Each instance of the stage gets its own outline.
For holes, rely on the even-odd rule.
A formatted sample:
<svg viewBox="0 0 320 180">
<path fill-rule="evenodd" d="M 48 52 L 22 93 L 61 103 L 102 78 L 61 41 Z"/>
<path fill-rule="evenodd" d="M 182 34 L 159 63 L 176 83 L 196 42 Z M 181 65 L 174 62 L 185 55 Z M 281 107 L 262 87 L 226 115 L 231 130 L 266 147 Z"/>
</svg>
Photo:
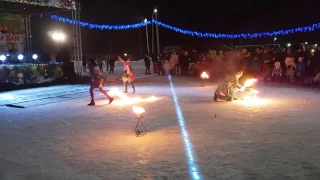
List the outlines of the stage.
<svg viewBox="0 0 320 180">
<path fill-rule="evenodd" d="M 0 64 L 0 86 L 13 85 L 39 84 L 47 82 L 51 82 L 63 76 L 63 63 L 59 62 L 49 62 L 47 63 L 32 63 L 10 64 Z"/>
</svg>

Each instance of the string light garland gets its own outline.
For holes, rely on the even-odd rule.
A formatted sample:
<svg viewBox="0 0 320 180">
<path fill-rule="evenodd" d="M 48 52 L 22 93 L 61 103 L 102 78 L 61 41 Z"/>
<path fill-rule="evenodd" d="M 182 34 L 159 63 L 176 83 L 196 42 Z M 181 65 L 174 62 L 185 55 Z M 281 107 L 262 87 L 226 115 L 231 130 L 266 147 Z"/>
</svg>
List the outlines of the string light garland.
<svg viewBox="0 0 320 180">
<path fill-rule="evenodd" d="M 188 30 L 186 30 L 169 25 L 153 19 L 152 22 L 160 26 L 182 34 L 194 36 L 202 38 L 213 38 L 217 39 L 220 38 L 233 39 L 242 38 L 246 39 L 249 38 L 251 39 L 258 38 L 273 37 L 292 34 L 296 33 L 311 32 L 320 29 L 320 23 L 314 24 L 307 26 L 299 27 L 291 29 L 284 30 L 280 30 L 269 32 L 246 33 L 233 34 L 223 33 L 207 33 Z M 60 17 L 55 15 L 51 15 L 51 20 L 59 21 L 65 23 L 73 24 L 80 23 L 81 28 L 82 27 L 88 27 L 92 29 L 109 30 L 124 30 L 144 27 L 149 24 L 151 24 L 151 21 L 142 22 L 134 24 L 120 25 L 105 25 L 93 24 L 86 22 L 79 22 L 66 18 Z"/>
<path fill-rule="evenodd" d="M 138 28 L 145 27 L 146 24 L 151 24 L 151 22 L 149 21 L 133 24 L 121 25 L 105 25 L 93 24 L 86 22 L 78 22 L 74 20 L 68 18 L 60 17 L 55 15 L 51 15 L 51 20 L 59 21 L 65 23 L 71 24 L 75 24 L 79 23 L 81 27 L 87 27 L 91 29 L 109 30 L 122 30 L 133 29 Z"/>
<path fill-rule="evenodd" d="M 64 63 L 62 62 L 50 62 L 48 63 L 32 63 L 16 64 L 0 64 L 0 67 L 10 67 L 8 66 L 13 67 L 18 67 L 33 66 L 41 66 L 56 65 L 61 65 Z"/>
<path fill-rule="evenodd" d="M 72 4 L 71 6 L 55 5 L 56 4 L 46 3 L 38 2 L 34 2 L 30 0 L 2 0 L 5 1 L 10 2 L 23 3 L 32 5 L 43 6 L 49 7 L 60 8 L 73 9 L 77 8 L 75 6 L 75 0 L 66 0 L 68 1 Z"/>
</svg>

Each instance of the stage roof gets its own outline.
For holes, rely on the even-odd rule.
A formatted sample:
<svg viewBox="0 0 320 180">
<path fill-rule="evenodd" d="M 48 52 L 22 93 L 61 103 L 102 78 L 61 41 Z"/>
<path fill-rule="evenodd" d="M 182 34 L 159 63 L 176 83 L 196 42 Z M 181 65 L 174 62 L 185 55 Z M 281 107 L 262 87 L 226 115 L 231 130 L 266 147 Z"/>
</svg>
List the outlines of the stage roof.
<svg viewBox="0 0 320 180">
<path fill-rule="evenodd" d="M 75 9 L 75 0 L 0 0 L 0 12 L 6 13 L 25 14 L 33 14 L 46 13 L 58 11 L 70 11 Z"/>
</svg>

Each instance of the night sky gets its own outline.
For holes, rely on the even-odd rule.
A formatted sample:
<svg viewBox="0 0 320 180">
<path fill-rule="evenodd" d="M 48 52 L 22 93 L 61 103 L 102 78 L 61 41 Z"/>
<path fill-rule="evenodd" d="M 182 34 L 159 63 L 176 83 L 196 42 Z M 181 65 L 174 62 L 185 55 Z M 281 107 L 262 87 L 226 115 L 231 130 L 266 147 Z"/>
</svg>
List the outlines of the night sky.
<svg viewBox="0 0 320 180">
<path fill-rule="evenodd" d="M 272 0 L 266 1 L 248 0 L 244 1 L 236 0 L 210 1 L 170 1 L 164 0 L 158 1 L 132 1 L 80 0 L 82 8 L 81 15 L 81 20 L 93 23 L 102 24 L 127 24 L 140 22 L 145 18 L 151 19 L 151 15 L 155 6 L 158 10 L 158 15 L 159 21 L 185 29 L 207 32 L 228 33 L 253 32 L 257 32 L 291 28 L 320 22 L 318 7 L 316 1 Z M 131 53 L 140 54 L 140 45 L 143 53 L 146 49 L 146 43 L 145 28 L 122 31 L 109 31 L 91 30 L 83 27 L 82 31 L 83 47 L 84 54 L 107 54 L 110 50 L 110 43 L 112 53 L 126 52 Z M 228 40 L 202 39 L 179 34 L 160 27 L 160 43 L 162 48 L 168 45 L 179 45 L 190 48 L 193 47 L 203 50 L 223 43 L 227 45 L 244 44 L 274 43 L 272 38 L 253 40 Z M 317 33 L 307 33 L 293 36 L 279 37 L 279 43 L 285 43 L 289 41 L 294 43 L 293 39 L 300 41 L 317 42 Z M 35 31 L 42 34 L 51 28 L 62 28 L 68 31 L 68 27 L 59 23 L 51 23 L 45 23 L 45 28 L 37 26 Z M 71 17 L 71 13 L 60 14 L 58 15 Z M 150 47 L 151 45 L 151 26 L 149 29 Z"/>
</svg>

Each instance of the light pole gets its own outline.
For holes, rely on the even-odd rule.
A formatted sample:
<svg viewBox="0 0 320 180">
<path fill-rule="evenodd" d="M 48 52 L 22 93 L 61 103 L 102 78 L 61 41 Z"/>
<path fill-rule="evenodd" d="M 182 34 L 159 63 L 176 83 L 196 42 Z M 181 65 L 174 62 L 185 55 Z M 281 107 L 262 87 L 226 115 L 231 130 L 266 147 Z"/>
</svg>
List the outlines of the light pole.
<svg viewBox="0 0 320 180">
<path fill-rule="evenodd" d="M 149 53 L 150 53 L 149 47 L 149 43 L 148 32 L 147 19 L 145 19 L 144 21 L 145 23 L 146 29 L 146 33 L 147 47 L 147 54 L 150 55 Z"/>
<path fill-rule="evenodd" d="M 152 27 L 152 54 L 154 54 L 154 25 L 153 27 L 154 14 L 157 13 L 157 9 L 154 9 L 153 13 L 152 14 L 152 25 L 151 23 Z"/>
<path fill-rule="evenodd" d="M 160 46 L 159 35 L 158 24 L 156 24 L 156 29 L 157 43 L 157 47 L 158 57 L 160 54 Z M 155 18 L 157 21 L 157 9 L 155 12 Z"/>
</svg>

